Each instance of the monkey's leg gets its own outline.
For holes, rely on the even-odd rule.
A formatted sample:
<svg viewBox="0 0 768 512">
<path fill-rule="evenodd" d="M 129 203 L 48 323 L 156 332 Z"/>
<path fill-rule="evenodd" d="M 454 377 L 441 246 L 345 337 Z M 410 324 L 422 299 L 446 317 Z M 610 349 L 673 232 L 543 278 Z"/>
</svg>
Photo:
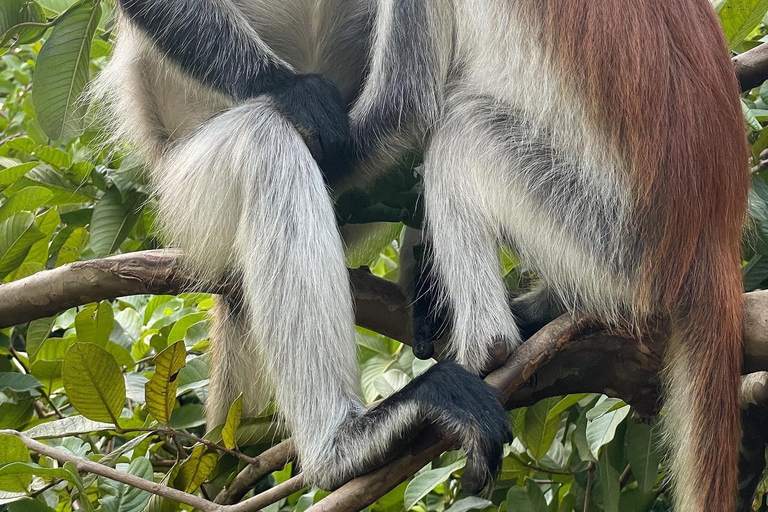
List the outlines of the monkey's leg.
<svg viewBox="0 0 768 512">
<path fill-rule="evenodd" d="M 425 198 L 428 235 L 434 246 L 434 265 L 450 311 L 452 331 L 449 349 L 459 363 L 473 373 L 479 374 L 488 369 L 491 364 L 502 361 L 517 347 L 521 338 L 507 299 L 507 294 L 501 275 L 499 252 L 500 226 L 490 209 L 486 190 L 503 186 L 480 155 L 476 154 L 473 144 L 480 144 L 478 140 L 466 140 L 459 123 L 449 120 L 437 130 L 425 157 Z"/>
<path fill-rule="evenodd" d="M 251 330 L 249 318 L 239 293 L 232 293 L 215 299 L 215 304 L 211 311 L 213 325 L 211 333 L 210 364 L 210 385 L 206 405 L 206 422 L 210 428 L 224 423 L 230 407 L 242 392 L 244 407 L 243 416 L 256 416 L 265 409 L 273 393 L 272 386 L 266 370 L 265 363 L 258 349 L 258 341 Z"/>
<path fill-rule="evenodd" d="M 425 189 L 427 224 L 435 249 L 436 269 L 452 309 L 453 333 L 452 348 L 461 363 L 476 371 L 486 359 L 495 336 L 501 334 L 515 342 L 520 340 L 501 279 L 496 241 L 503 236 L 516 250 L 518 254 L 547 284 L 548 290 L 513 301 L 513 309 L 519 310 L 525 323 L 545 322 L 565 308 L 587 314 L 598 312 L 602 318 L 618 318 L 627 301 L 633 254 L 626 249 L 627 198 L 622 185 L 574 155 L 553 147 L 553 138 L 544 126 L 537 125 L 520 110 L 507 106 L 498 99 L 459 92 L 447 100 L 445 116 L 426 155 Z"/>
<path fill-rule="evenodd" d="M 516 319 L 523 339 L 527 339 L 553 320 L 566 312 L 566 308 L 547 283 L 539 283 L 534 289 L 511 300 L 510 306 Z"/>
<path fill-rule="evenodd" d="M 170 150 L 159 168 L 164 172 L 157 176 L 161 221 L 176 243 L 187 250 L 188 261 L 204 275 L 234 269 L 242 276 L 243 303 L 251 335 L 244 339 L 263 359 L 279 406 L 292 433 L 307 482 L 329 489 L 383 462 L 395 440 L 412 435 L 426 419 L 435 422 L 467 451 L 469 462 L 465 474 L 470 492 L 488 484 L 490 474 L 497 469 L 502 447 L 508 438 L 508 420 L 491 387 L 451 363 L 442 364 L 367 413 L 359 393 L 353 309 L 347 269 L 332 203 L 319 168 L 296 129 L 267 102 L 256 101 L 227 111 L 207 122 L 194 135 Z M 239 375 L 250 366 L 246 351 L 217 351 L 217 355 L 235 360 L 217 361 L 217 368 L 227 368 Z M 214 382 L 228 382 L 225 375 Z"/>
</svg>

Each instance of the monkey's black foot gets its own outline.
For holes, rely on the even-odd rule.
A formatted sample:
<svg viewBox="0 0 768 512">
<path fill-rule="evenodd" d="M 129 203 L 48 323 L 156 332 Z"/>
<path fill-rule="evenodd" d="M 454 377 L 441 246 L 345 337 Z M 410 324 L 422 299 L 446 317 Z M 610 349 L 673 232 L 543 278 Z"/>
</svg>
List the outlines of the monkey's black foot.
<svg viewBox="0 0 768 512">
<path fill-rule="evenodd" d="M 507 413 L 498 401 L 496 390 L 454 362 L 441 362 L 436 365 L 375 407 L 358 416 L 352 417 L 342 425 L 328 449 L 322 455 L 315 452 L 302 461 L 306 481 L 327 490 L 334 489 L 354 477 L 373 470 L 398 453 L 408 439 L 412 439 L 425 424 L 434 423 L 446 437 L 453 440 L 467 453 L 467 463 L 461 481 L 465 491 L 472 494 L 488 493 L 501 466 L 504 444 L 512 440 Z"/>
<path fill-rule="evenodd" d="M 417 318 L 414 314 L 413 323 L 413 335 L 414 339 L 413 348 L 413 352 L 416 357 L 423 360 L 429 359 L 434 355 L 435 343 L 443 329 L 442 322 L 429 317 L 425 317 Z"/>
</svg>

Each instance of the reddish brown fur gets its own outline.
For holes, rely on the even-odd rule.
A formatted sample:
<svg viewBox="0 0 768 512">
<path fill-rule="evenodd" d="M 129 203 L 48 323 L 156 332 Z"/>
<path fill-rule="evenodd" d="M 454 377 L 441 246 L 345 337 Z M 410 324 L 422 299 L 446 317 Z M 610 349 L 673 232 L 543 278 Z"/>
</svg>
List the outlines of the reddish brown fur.
<svg viewBox="0 0 768 512">
<path fill-rule="evenodd" d="M 749 181 L 745 138 L 737 84 L 719 23 L 707 0 L 531 0 L 546 21 L 546 43 L 573 87 L 585 97 L 592 123 L 605 132 L 614 148 L 629 162 L 629 177 L 634 198 L 633 227 L 641 264 L 635 307 L 643 314 L 669 313 L 676 330 L 676 348 L 688 356 L 695 403 L 689 404 L 696 421 L 696 432 L 689 432 L 695 449 L 695 471 L 701 510 L 724 512 L 734 509 L 738 435 L 738 390 L 741 360 L 742 314 L 739 247 Z"/>
</svg>

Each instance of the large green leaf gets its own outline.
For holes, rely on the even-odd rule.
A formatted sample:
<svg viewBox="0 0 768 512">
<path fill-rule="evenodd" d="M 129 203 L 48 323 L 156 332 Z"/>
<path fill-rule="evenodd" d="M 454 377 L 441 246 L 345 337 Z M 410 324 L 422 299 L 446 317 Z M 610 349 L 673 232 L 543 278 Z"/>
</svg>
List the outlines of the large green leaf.
<svg viewBox="0 0 768 512">
<path fill-rule="evenodd" d="M 590 451 L 594 457 L 599 459 L 599 453 L 602 447 L 609 443 L 614 438 L 617 428 L 630 412 L 630 406 L 625 406 L 602 415 L 593 421 L 588 421 L 586 428 L 586 441 L 588 442 Z"/>
<path fill-rule="evenodd" d="M 215 453 L 207 452 L 205 445 L 196 445 L 190 455 L 181 465 L 178 473 L 174 481 L 174 487 L 189 493 L 194 493 L 200 486 L 208 478 L 215 468 L 219 457 Z"/>
<path fill-rule="evenodd" d="M 546 501 L 538 485 L 531 480 L 528 480 L 525 488 L 518 486 L 514 486 L 510 488 L 507 494 L 507 510 L 517 512 L 547 512 L 547 506 Z"/>
<path fill-rule="evenodd" d="M 0 207 L 0 222 L 4 221 L 16 213 L 23 211 L 30 211 L 34 212 L 39 207 L 44 205 L 53 198 L 54 194 L 48 189 L 41 187 L 27 187 L 9 197 L 7 201 Z"/>
<path fill-rule="evenodd" d="M 46 18 L 43 9 L 38 3 L 25 0 L 3 0 L 0 4 L 0 47 L 8 47 L 11 42 L 18 44 L 30 44 L 44 35 Z"/>
<path fill-rule="evenodd" d="M 224 426 L 222 430 L 222 438 L 227 449 L 234 449 L 236 446 L 236 441 L 237 429 L 241 422 L 243 406 L 243 396 L 241 393 L 231 406 L 228 412 Z"/>
<path fill-rule="evenodd" d="M 38 56 L 34 75 L 32 96 L 38 122 L 49 137 L 56 139 L 77 134 L 79 119 L 82 115 L 82 109 L 78 107 L 78 100 L 89 78 L 89 57 L 92 38 L 101 16 L 101 6 L 90 2 L 83 2 L 64 13 L 57 21 L 55 27 L 43 46 Z"/>
<path fill-rule="evenodd" d="M 75 324 L 78 340 L 82 342 L 94 343 L 102 347 L 105 347 L 110 338 L 110 334 L 114 326 L 114 314 L 110 303 L 105 300 L 97 304 L 92 304 L 84 308 L 76 315 Z"/>
<path fill-rule="evenodd" d="M 768 10 L 768 0 L 726 0 L 722 5 L 719 11 L 719 15 L 728 44 L 729 49 L 733 50 L 739 46 L 760 23 Z"/>
<path fill-rule="evenodd" d="M 15 372 L 2 372 L 0 375 L 0 391 L 11 391 L 19 393 L 29 393 L 42 386 L 42 383 L 32 375 Z"/>
<path fill-rule="evenodd" d="M 612 451 L 616 451 L 615 444 L 611 444 L 604 449 L 600 455 L 597 464 L 597 479 L 595 487 L 596 498 L 601 504 L 604 512 L 619 512 L 620 484 L 620 473 L 611 462 L 615 457 Z"/>
<path fill-rule="evenodd" d="M 405 510 L 409 510 L 413 507 L 432 490 L 447 479 L 452 473 L 462 468 L 466 462 L 465 460 L 460 460 L 448 466 L 424 471 L 415 476 L 406 488 L 404 500 L 405 504 Z"/>
<path fill-rule="evenodd" d="M 540 401 L 533 406 L 528 408 L 525 417 L 525 427 L 523 431 L 523 436 L 526 446 L 537 460 L 543 457 L 549 449 L 557 434 L 560 423 L 560 419 L 559 415 L 550 414 L 560 401 L 560 397 L 552 397 Z"/>
<path fill-rule="evenodd" d="M 49 317 L 32 321 L 27 329 L 26 342 L 26 350 L 31 361 L 34 361 L 38 351 L 48 337 L 55 321 L 55 317 Z"/>
<path fill-rule="evenodd" d="M 90 245 L 97 257 L 103 257 L 115 252 L 127 237 L 141 214 L 141 208 L 146 198 L 142 194 L 128 193 L 125 201 L 117 187 L 110 187 L 96 204 L 93 210 Z"/>
<path fill-rule="evenodd" d="M 1 170 L 0 171 L 0 190 L 10 185 L 36 167 L 40 162 L 29 162 L 9 167 Z"/>
<path fill-rule="evenodd" d="M 45 234 L 36 227 L 34 214 L 27 212 L 20 212 L 0 223 L 0 279 L 5 277 L 23 262 L 34 243 L 44 238 Z"/>
<path fill-rule="evenodd" d="M 643 423 L 629 422 L 625 444 L 625 452 L 634 476 L 638 483 L 642 493 L 647 494 L 652 490 L 657 480 L 659 464 L 662 458 L 657 437 L 652 426 Z"/>
<path fill-rule="evenodd" d="M 56 268 L 78 260 L 82 251 L 85 247 L 88 237 L 88 232 L 83 227 L 78 227 L 73 230 L 61 247 L 56 258 Z"/>
<path fill-rule="evenodd" d="M 115 426 L 111 423 L 97 422 L 88 419 L 82 416 L 72 416 L 61 419 L 40 424 L 24 432 L 28 437 L 36 438 L 69 437 L 99 431 L 114 430 Z"/>
<path fill-rule="evenodd" d="M 31 462 L 29 451 L 21 439 L 13 435 L 0 435 L 0 465 L 8 464 L 16 462 Z M 8 474 L 0 477 L 0 490 L 15 492 L 25 492 L 31 482 L 31 475 L 25 474 Z"/>
<path fill-rule="evenodd" d="M 36 218 L 36 224 L 39 230 L 46 236 L 34 244 L 25 258 L 24 263 L 38 263 L 44 266 L 48 259 L 48 251 L 51 240 L 57 228 L 61 222 L 61 218 L 55 209 L 50 209 Z"/>
<path fill-rule="evenodd" d="M 100 482 L 99 489 L 102 493 L 102 497 L 99 500 L 102 512 L 142 512 L 149 501 L 151 493 L 115 481 L 104 479 Z M 153 467 L 150 461 L 144 457 L 138 457 L 131 462 L 127 469 L 127 473 L 153 482 Z"/>
<path fill-rule="evenodd" d="M 12 402 L 6 402 L 0 403 L 0 429 L 22 429 L 31 419 L 35 411 L 33 400 L 16 403 Z"/>
<path fill-rule="evenodd" d="M 155 358 L 156 371 L 145 385 L 146 404 L 149 411 L 157 420 L 164 424 L 168 424 L 176 401 L 176 395 L 179 383 L 178 378 L 179 371 L 185 366 L 186 352 L 183 340 L 179 341 L 160 352 Z"/>
<path fill-rule="evenodd" d="M 92 343 L 76 343 L 70 347 L 65 356 L 62 370 L 65 390 L 73 406 L 85 417 L 95 421 L 117 423 L 124 404 L 126 395 L 124 378 L 114 357 L 104 349 Z"/>
</svg>

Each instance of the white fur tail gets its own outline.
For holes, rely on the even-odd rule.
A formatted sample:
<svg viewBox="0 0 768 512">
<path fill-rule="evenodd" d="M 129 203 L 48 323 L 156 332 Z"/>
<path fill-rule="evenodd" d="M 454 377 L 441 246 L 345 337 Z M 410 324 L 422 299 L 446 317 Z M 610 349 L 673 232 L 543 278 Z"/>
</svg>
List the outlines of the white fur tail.
<svg viewBox="0 0 768 512">
<path fill-rule="evenodd" d="M 342 246 L 330 198 L 319 169 L 295 128 L 266 102 L 255 101 L 227 111 L 207 121 L 194 134 L 172 147 L 154 169 L 161 225 L 171 244 L 185 249 L 186 260 L 202 279 L 215 280 L 231 272 L 242 282 L 242 300 L 228 296 L 219 304 L 214 354 L 208 419 L 211 426 L 223 421 L 229 404 L 241 391 L 245 395 L 247 410 L 253 411 L 265 403 L 255 389 L 261 380 L 281 384 L 274 390 L 281 409 L 288 420 L 301 454 L 321 453 L 338 428 L 361 403 L 359 399 L 352 302 Z"/>
</svg>

